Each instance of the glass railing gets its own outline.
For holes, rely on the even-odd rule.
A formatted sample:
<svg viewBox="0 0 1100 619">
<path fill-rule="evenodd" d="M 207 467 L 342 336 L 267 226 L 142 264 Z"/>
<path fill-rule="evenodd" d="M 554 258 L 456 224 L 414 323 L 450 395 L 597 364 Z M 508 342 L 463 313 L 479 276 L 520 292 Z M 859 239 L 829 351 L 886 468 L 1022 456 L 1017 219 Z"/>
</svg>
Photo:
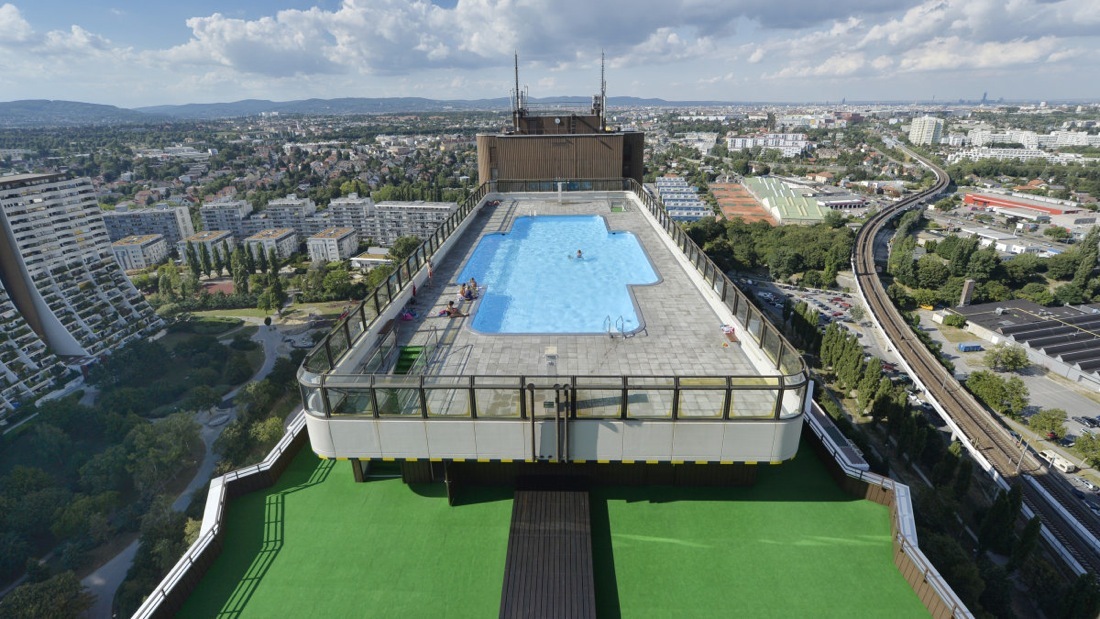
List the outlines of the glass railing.
<svg viewBox="0 0 1100 619">
<path fill-rule="evenodd" d="M 309 352 L 298 374 L 308 412 L 327 417 L 388 417 L 525 419 L 552 416 L 559 405 L 571 418 L 685 420 L 778 420 L 801 416 L 809 380 L 802 356 L 665 211 L 661 203 L 630 178 L 625 180 L 511 181 L 481 185 L 417 250 L 395 269 L 394 273 L 343 319 Z M 353 374 L 332 372 L 347 352 L 373 327 L 377 318 L 410 282 L 489 193 L 555 192 L 560 191 L 630 192 L 647 209 L 740 323 L 740 337 L 750 339 L 775 371 L 764 375 L 675 377 L 645 376 L 506 376 L 396 375 L 384 373 L 381 365 L 368 363 Z M 374 359 L 375 350 L 365 357 Z"/>
</svg>

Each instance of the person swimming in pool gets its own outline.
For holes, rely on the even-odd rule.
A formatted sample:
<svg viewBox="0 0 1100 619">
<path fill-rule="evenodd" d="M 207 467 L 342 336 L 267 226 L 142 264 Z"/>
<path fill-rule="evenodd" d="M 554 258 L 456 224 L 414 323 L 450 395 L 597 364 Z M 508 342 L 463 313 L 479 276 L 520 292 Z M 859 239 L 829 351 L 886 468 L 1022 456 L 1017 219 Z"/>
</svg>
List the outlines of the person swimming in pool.
<svg viewBox="0 0 1100 619">
<path fill-rule="evenodd" d="M 578 249 L 575 257 L 578 260 L 582 260 L 583 258 L 582 250 Z"/>
</svg>

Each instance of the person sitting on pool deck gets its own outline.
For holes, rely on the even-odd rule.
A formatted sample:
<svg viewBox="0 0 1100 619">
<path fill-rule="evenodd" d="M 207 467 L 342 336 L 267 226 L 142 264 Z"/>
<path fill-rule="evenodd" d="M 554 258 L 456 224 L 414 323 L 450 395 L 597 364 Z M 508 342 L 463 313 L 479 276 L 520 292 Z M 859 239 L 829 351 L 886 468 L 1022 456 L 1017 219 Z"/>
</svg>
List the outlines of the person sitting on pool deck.
<svg viewBox="0 0 1100 619">
<path fill-rule="evenodd" d="M 478 297 L 479 291 L 479 287 L 477 282 L 475 278 L 471 276 L 469 283 L 469 288 L 474 298 Z"/>
<path fill-rule="evenodd" d="M 472 299 L 472 295 L 469 291 L 467 286 L 464 282 L 459 289 L 457 296 L 459 300 L 468 300 Z"/>
<path fill-rule="evenodd" d="M 453 318 L 456 317 L 466 317 L 467 315 L 454 305 L 454 301 L 448 301 L 447 307 L 440 311 L 440 315 L 449 317 Z"/>
</svg>

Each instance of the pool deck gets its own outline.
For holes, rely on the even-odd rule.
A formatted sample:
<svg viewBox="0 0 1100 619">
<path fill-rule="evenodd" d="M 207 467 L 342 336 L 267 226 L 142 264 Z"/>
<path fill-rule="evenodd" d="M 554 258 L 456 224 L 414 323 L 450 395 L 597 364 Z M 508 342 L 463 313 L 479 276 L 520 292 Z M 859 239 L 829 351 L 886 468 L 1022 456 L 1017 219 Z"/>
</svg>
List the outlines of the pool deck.
<svg viewBox="0 0 1100 619">
<path fill-rule="evenodd" d="M 591 515 L 597 611 L 600 617 L 744 616 L 749 617 L 928 617 L 926 609 L 894 565 L 889 508 L 849 496 L 834 483 L 812 449 L 803 444 L 796 459 L 780 467 L 762 467 L 756 486 L 715 488 L 602 486 L 591 491 Z M 338 462 L 318 459 L 304 448 L 273 487 L 239 497 L 229 506 L 224 549 L 177 616 L 184 617 L 495 617 L 500 604 L 513 493 L 507 488 L 464 488 L 455 507 L 448 506 L 443 485 L 407 485 L 384 469 L 365 484 L 356 484 Z"/>
<path fill-rule="evenodd" d="M 506 194 L 498 206 L 484 206 L 441 263 L 436 264 L 431 282 L 418 291 L 416 308 L 422 317 L 412 322 L 396 322 L 399 346 L 422 344 L 433 330 L 441 345 L 426 375 L 564 375 L 707 376 L 776 374 L 775 368 L 757 368 L 737 344 L 728 344 L 720 327 L 734 322 L 725 306 L 708 301 L 686 269 L 686 258 L 670 249 L 664 233 L 657 230 L 637 202 L 618 193 L 604 199 L 600 194 L 566 194 L 561 203 L 545 195 Z M 605 218 L 609 229 L 632 232 L 647 253 L 661 280 L 658 284 L 632 287 L 644 331 L 632 337 L 610 337 L 605 334 L 581 335 L 545 334 L 482 334 L 468 328 L 472 318 L 448 318 L 435 316 L 448 300 L 456 299 L 459 285 L 454 282 L 484 234 L 509 231 L 516 216 L 549 215 L 599 215 Z M 456 304 L 465 312 L 477 312 L 477 300 Z M 621 212 L 612 212 L 612 206 L 625 207 Z"/>
</svg>

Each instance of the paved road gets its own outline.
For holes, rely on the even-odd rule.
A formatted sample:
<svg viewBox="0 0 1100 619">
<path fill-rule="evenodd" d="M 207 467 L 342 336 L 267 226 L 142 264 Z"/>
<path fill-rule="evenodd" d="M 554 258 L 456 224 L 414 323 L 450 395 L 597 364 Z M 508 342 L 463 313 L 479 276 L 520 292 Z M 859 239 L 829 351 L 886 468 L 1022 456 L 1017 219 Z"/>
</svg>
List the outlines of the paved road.
<svg viewBox="0 0 1100 619">
<path fill-rule="evenodd" d="M 81 581 L 98 598 L 87 616 L 95 619 L 110 619 L 114 596 L 132 563 L 138 547 L 137 540 Z M 199 413 L 197 419 L 201 423 L 200 434 L 205 446 L 204 457 L 194 477 L 173 503 L 173 509 L 183 511 L 191 501 L 193 493 L 204 486 L 210 479 L 217 461 L 212 445 L 224 428 L 236 415 L 236 409 L 232 408 L 227 411 L 216 410 L 211 413 Z M 247 322 L 259 323 L 259 330 L 252 339 L 262 344 L 265 354 L 263 363 L 250 382 L 261 380 L 271 372 L 278 357 L 287 354 L 288 346 L 282 342 L 283 335 L 277 327 L 268 328 L 260 320 L 245 318 Z M 225 400 L 233 397 L 241 390 L 241 386 L 226 393 Z M 218 418 L 226 414 L 229 418 Z"/>
</svg>

